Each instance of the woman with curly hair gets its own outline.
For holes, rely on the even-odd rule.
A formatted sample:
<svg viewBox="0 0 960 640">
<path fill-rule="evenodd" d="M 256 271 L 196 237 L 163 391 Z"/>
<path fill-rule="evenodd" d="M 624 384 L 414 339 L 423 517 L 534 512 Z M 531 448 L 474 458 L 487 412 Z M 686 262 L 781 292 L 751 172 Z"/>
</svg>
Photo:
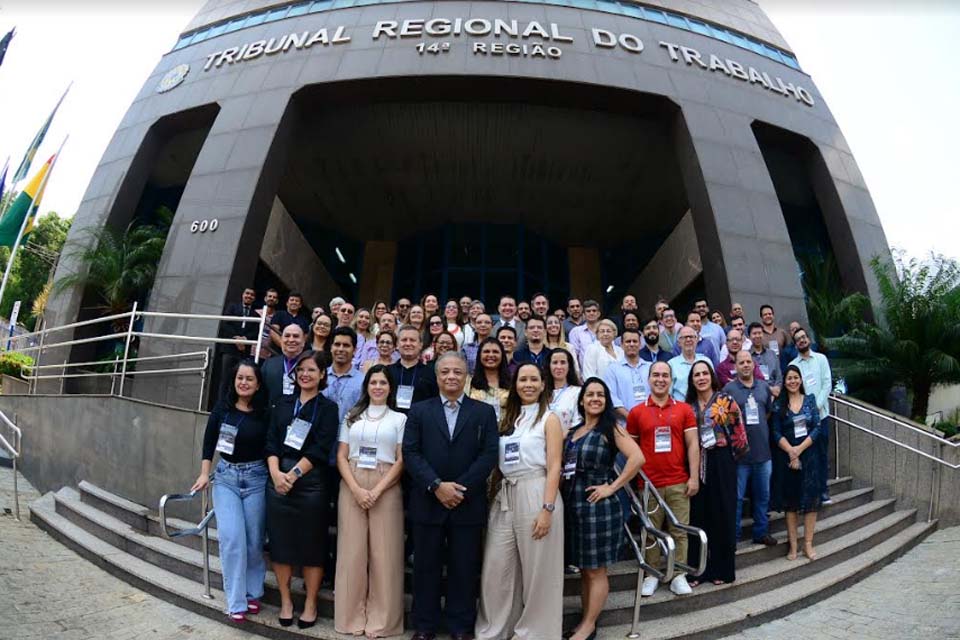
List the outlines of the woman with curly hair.
<svg viewBox="0 0 960 640">
<path fill-rule="evenodd" d="M 691 500 L 690 524 L 705 530 L 708 541 L 708 556 L 705 572 L 689 583 L 692 588 L 708 580 L 717 585 L 734 582 L 735 575 L 737 492 L 737 460 L 748 451 L 747 436 L 738 404 L 733 397 L 722 391 L 717 376 L 707 362 L 699 361 L 694 364 L 689 375 L 686 402 L 694 408 L 698 424 L 701 457 L 700 468 L 700 490 Z M 700 540 L 688 535 L 688 563 L 693 564 L 700 553 Z"/>
</svg>

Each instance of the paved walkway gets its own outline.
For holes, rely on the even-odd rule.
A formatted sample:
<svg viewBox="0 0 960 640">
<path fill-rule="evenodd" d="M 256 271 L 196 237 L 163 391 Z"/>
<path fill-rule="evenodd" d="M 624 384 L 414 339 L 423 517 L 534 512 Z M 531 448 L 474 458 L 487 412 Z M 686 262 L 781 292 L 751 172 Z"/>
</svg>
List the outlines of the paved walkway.
<svg viewBox="0 0 960 640">
<path fill-rule="evenodd" d="M 99 640 L 139 639 L 164 640 L 245 640 L 258 637 L 166 603 L 140 591 L 94 566 L 29 523 L 26 504 L 40 496 L 24 480 L 20 480 L 22 523 L 13 519 L 12 471 L 0 467 L 0 609 L 0 639 Z M 894 639 L 960 640 L 960 526 L 937 532 L 901 559 L 848 590 L 785 618 L 729 637 L 744 640 L 766 640 L 772 638 L 816 638 L 870 640 Z"/>
</svg>

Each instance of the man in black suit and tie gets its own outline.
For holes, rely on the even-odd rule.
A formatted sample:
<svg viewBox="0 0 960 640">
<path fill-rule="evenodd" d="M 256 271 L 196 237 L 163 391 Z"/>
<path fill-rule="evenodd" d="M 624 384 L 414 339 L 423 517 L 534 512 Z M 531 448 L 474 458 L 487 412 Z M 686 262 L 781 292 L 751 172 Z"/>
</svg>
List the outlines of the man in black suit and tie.
<svg viewBox="0 0 960 640">
<path fill-rule="evenodd" d="M 284 395 L 293 395 L 295 388 L 292 372 L 298 358 L 304 350 L 305 335 L 301 327 L 295 323 L 290 323 L 283 330 L 281 337 L 281 355 L 269 358 L 262 368 L 262 374 L 268 394 L 268 401 L 271 406 Z"/>
<path fill-rule="evenodd" d="M 240 303 L 231 303 L 226 307 L 224 315 L 234 317 L 251 318 L 247 320 L 227 321 L 222 323 L 220 333 L 221 338 L 256 340 L 259 333 L 260 318 L 253 306 L 256 300 L 256 291 L 249 287 L 243 290 Z M 218 343 L 215 347 L 216 351 L 219 355 L 220 368 L 215 381 L 219 380 L 221 385 L 233 384 L 232 380 L 228 381 L 223 379 L 239 361 L 248 356 L 252 357 L 254 347 L 250 345 Z"/>
<path fill-rule="evenodd" d="M 472 640 L 476 617 L 477 586 L 482 562 L 482 531 L 487 519 L 487 480 L 498 461 L 498 431 L 494 409 L 488 404 L 470 399 L 464 395 L 468 365 L 460 352 L 447 352 L 435 363 L 440 396 L 414 404 L 409 411 L 404 433 L 403 452 L 404 466 L 411 479 L 408 515 L 413 525 L 414 547 L 414 595 L 412 620 L 415 632 L 412 640 L 433 640 L 443 623 L 454 640 Z M 445 611 L 441 612 L 441 578 L 445 550 L 449 551 L 447 561 L 447 587 Z"/>
</svg>

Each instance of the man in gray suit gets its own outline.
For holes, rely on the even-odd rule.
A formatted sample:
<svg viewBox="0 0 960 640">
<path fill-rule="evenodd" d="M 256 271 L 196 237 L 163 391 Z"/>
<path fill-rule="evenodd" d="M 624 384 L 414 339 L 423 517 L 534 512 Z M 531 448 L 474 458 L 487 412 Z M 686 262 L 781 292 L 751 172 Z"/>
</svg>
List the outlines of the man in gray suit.
<svg viewBox="0 0 960 640">
<path fill-rule="evenodd" d="M 499 313 L 493 328 L 492 335 L 496 335 L 499 328 L 503 326 L 510 326 L 517 332 L 517 350 L 526 345 L 525 330 L 525 324 L 516 316 L 517 310 L 517 304 L 515 298 L 509 295 L 505 295 L 500 298 L 498 309 Z"/>
</svg>

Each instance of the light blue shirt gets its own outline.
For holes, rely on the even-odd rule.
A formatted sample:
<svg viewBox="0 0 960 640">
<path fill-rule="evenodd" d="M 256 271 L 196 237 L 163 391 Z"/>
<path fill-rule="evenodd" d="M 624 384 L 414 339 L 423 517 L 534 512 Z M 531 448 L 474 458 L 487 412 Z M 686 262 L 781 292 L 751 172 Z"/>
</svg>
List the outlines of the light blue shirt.
<svg viewBox="0 0 960 640">
<path fill-rule="evenodd" d="M 811 349 L 805 359 L 802 355 L 789 362 L 800 369 L 803 379 L 804 391 L 815 396 L 821 421 L 829 417 L 829 396 L 832 386 L 832 375 L 828 360 L 825 355 L 815 352 Z"/>
<path fill-rule="evenodd" d="M 568 341 L 574 351 L 573 355 L 576 357 L 581 369 L 583 368 L 583 361 L 586 350 L 588 346 L 598 341 L 596 334 L 590 331 L 586 322 L 575 328 L 568 336 Z"/>
<path fill-rule="evenodd" d="M 335 374 L 332 366 L 327 369 L 327 385 L 323 392 L 324 397 L 336 403 L 338 407 L 338 419 L 341 424 L 346 414 L 360 399 L 364 374 L 351 367 L 347 373 L 340 375 Z"/>
<path fill-rule="evenodd" d="M 705 339 L 709 339 L 716 349 L 716 352 L 719 354 L 725 345 L 726 341 L 726 333 L 719 325 L 708 320 L 703 321 L 700 333 Z"/>
<path fill-rule="evenodd" d="M 699 361 L 705 362 L 713 369 L 713 363 L 706 355 L 696 353 L 693 362 L 687 362 L 682 354 L 674 357 L 668 363 L 671 369 L 673 383 L 672 386 L 672 396 L 675 400 L 685 402 L 690 371 L 695 363 Z"/>
<path fill-rule="evenodd" d="M 635 367 L 624 361 L 611 364 L 604 375 L 604 380 L 609 387 L 614 408 L 624 408 L 628 413 L 637 405 L 645 401 L 649 395 L 649 370 L 651 363 L 641 360 Z"/>
<path fill-rule="evenodd" d="M 463 399 L 465 394 L 461 393 L 460 397 L 456 401 L 452 401 L 441 395 L 440 399 L 443 404 L 444 411 L 450 437 L 452 439 L 454 433 L 459 411 L 462 405 Z"/>
</svg>

